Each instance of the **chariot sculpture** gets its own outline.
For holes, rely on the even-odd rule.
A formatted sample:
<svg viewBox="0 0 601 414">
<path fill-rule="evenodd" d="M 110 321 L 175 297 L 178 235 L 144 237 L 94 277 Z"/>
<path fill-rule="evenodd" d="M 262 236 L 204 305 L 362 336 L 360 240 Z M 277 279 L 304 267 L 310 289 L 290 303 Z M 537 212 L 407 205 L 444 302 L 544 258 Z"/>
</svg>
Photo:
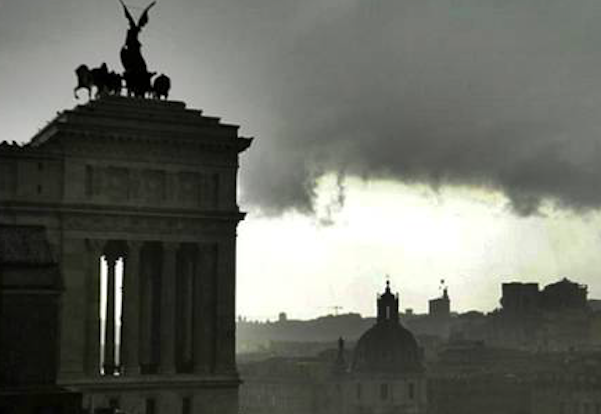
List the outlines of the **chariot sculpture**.
<svg viewBox="0 0 601 414">
<path fill-rule="evenodd" d="M 75 71 L 78 83 L 74 90 L 74 96 L 78 98 L 77 92 L 81 89 L 87 89 L 89 98 L 107 95 L 120 95 L 125 87 L 128 96 L 143 98 L 167 99 L 171 85 L 170 78 L 163 74 L 153 79 L 157 72 L 149 72 L 144 58 L 141 52 L 142 45 L 138 38 L 142 29 L 149 22 L 148 11 L 157 3 L 154 1 L 144 9 L 137 23 L 124 2 L 119 0 L 122 6 L 129 25 L 126 35 L 125 42 L 120 52 L 120 57 L 124 70 L 122 74 L 109 70 L 105 62 L 99 67 L 91 69 L 85 64 L 80 65 Z"/>
</svg>

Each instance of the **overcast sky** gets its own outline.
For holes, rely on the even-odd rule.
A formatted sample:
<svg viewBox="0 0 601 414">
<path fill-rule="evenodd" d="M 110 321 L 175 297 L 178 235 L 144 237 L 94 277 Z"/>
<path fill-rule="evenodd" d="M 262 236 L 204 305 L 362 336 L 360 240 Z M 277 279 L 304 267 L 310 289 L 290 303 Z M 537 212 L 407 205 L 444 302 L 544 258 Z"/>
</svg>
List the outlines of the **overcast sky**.
<svg viewBox="0 0 601 414">
<path fill-rule="evenodd" d="M 265 318 L 286 310 L 293 317 L 308 317 L 331 312 L 331 305 L 373 315 L 375 291 L 382 288 L 387 273 L 401 295 L 401 306 L 425 310 L 428 298 L 437 295 L 440 278 L 448 282 L 455 309 L 491 309 L 499 305 L 500 282 L 510 280 L 549 282 L 565 276 L 588 284 L 593 297 L 601 297 L 601 217 L 598 212 L 601 201 L 601 3 L 595 0 L 205 0 L 159 0 L 140 38 L 149 68 L 172 77 L 172 98 L 241 126 L 242 135 L 257 137 L 252 147 L 242 156 L 240 205 L 250 213 L 239 229 L 238 292 L 239 314 Z M 127 25 L 117 0 L 0 0 L 0 139 L 25 141 L 60 109 L 73 107 L 74 68 L 83 62 L 93 67 L 103 62 L 121 71 L 118 55 Z M 138 13 L 147 3 L 129 0 Z"/>
</svg>

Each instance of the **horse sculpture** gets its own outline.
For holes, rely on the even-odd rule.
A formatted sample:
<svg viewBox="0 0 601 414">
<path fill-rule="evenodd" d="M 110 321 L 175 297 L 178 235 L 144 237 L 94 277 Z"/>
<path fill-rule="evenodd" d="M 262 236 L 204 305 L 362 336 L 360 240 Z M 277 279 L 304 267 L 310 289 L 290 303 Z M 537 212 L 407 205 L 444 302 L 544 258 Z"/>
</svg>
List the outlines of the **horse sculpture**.
<svg viewBox="0 0 601 414">
<path fill-rule="evenodd" d="M 79 99 L 77 93 L 81 89 L 87 89 L 89 99 L 95 98 L 105 95 L 120 95 L 124 82 L 126 87 L 128 96 L 142 98 L 167 99 L 171 85 L 170 78 L 163 74 L 152 80 L 157 72 L 149 72 L 141 52 L 141 44 L 138 38 L 140 32 L 148 23 L 148 12 L 157 3 L 154 1 L 144 9 L 137 23 L 133 18 L 123 0 L 120 1 L 129 24 L 124 45 L 121 49 L 120 56 L 124 71 L 122 75 L 108 69 L 105 62 L 99 67 L 91 69 L 85 64 L 80 65 L 75 71 L 77 76 L 78 83 L 74 90 L 75 99 Z"/>
<path fill-rule="evenodd" d="M 160 74 L 154 81 L 152 87 L 152 97 L 159 100 L 163 98 L 167 99 L 171 85 L 170 78 L 163 74 Z"/>
<path fill-rule="evenodd" d="M 123 76 L 125 80 L 127 88 L 127 94 L 131 97 L 144 98 L 152 93 L 152 83 L 151 79 L 157 72 L 149 72 L 139 73 L 125 72 Z"/>
<path fill-rule="evenodd" d="M 88 89 L 88 98 L 92 99 L 92 91 L 95 86 L 96 90 L 94 96 L 95 97 L 107 94 L 113 94 L 118 95 L 121 93 L 122 85 L 121 75 L 113 71 L 109 72 L 106 63 L 104 63 L 99 67 L 91 69 L 85 64 L 80 65 L 75 71 L 77 77 L 78 83 L 74 90 L 75 99 L 79 99 L 77 93 L 80 89 Z"/>
</svg>

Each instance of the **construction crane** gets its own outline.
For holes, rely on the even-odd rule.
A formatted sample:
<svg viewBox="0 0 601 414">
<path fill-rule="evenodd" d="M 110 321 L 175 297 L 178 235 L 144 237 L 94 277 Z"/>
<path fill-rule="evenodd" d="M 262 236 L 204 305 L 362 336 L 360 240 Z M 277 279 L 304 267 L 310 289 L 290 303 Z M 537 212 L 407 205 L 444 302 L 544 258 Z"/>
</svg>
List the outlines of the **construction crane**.
<svg viewBox="0 0 601 414">
<path fill-rule="evenodd" d="M 334 316 L 338 316 L 338 312 L 343 309 L 343 307 L 338 305 L 335 305 L 328 308 L 333 309 L 334 313 Z"/>
</svg>

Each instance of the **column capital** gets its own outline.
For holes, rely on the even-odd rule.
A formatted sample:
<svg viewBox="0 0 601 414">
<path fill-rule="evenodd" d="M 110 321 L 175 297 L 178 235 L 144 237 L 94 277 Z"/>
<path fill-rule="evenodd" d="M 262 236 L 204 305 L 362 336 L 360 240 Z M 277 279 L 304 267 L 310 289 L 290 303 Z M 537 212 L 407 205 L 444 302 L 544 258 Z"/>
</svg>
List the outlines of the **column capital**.
<svg viewBox="0 0 601 414">
<path fill-rule="evenodd" d="M 119 241 L 115 241 L 111 240 L 106 243 L 104 247 L 104 254 L 107 261 L 110 265 L 114 265 L 117 260 L 121 257 L 125 256 L 126 252 L 123 250 L 125 249 L 123 243 Z"/>
<path fill-rule="evenodd" d="M 114 267 L 116 263 L 120 256 L 115 254 L 107 253 L 106 255 L 105 253 L 105 258 L 109 267 Z"/>
<path fill-rule="evenodd" d="M 86 243 L 86 245 L 89 251 L 102 253 L 103 248 L 104 249 L 106 242 L 106 240 L 100 239 L 85 239 Z"/>
<path fill-rule="evenodd" d="M 139 251 L 143 246 L 145 242 L 144 240 L 127 240 L 126 242 L 129 250 L 131 251 L 129 252 L 130 254 L 132 249 L 133 250 Z"/>
<path fill-rule="evenodd" d="M 162 241 L 162 246 L 165 251 L 173 252 L 178 250 L 180 246 L 180 244 L 179 242 L 167 241 Z"/>
<path fill-rule="evenodd" d="M 122 336 L 121 348 L 123 357 L 124 374 L 130 376 L 140 374 L 140 357 L 139 359 L 140 329 L 139 325 L 140 317 L 140 283 L 139 279 L 140 275 L 140 265 L 142 241 L 136 241 L 128 240 L 128 253 L 125 262 L 123 289 L 123 293 Z"/>
</svg>

